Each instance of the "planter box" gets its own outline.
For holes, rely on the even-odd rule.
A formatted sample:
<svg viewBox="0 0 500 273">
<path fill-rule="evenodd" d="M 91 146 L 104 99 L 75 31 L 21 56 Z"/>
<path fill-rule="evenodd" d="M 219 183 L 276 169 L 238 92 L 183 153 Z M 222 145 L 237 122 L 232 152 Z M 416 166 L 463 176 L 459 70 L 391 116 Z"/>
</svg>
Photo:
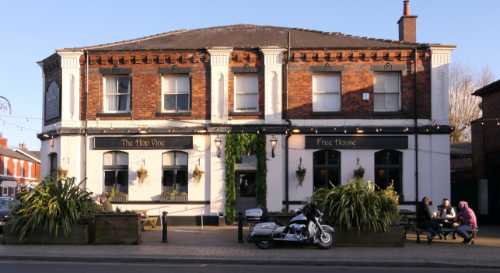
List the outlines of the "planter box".
<svg viewBox="0 0 500 273">
<path fill-rule="evenodd" d="M 388 232 L 369 232 L 347 231 L 338 231 L 336 228 L 336 246 L 363 247 L 400 247 L 404 246 L 405 239 L 404 234 L 404 230 L 399 226 L 392 226 Z"/>
<path fill-rule="evenodd" d="M 95 244 L 137 244 L 141 243 L 141 227 L 139 214 L 96 214 L 91 236 L 91 242 Z"/>
<path fill-rule="evenodd" d="M 62 234 L 55 237 L 48 234 L 41 233 L 32 235 L 25 237 L 23 241 L 19 241 L 18 237 L 13 233 L 10 226 L 6 225 L 4 228 L 3 243 L 6 244 L 51 244 L 80 245 L 89 243 L 89 229 L 88 225 L 79 225 L 77 224 L 72 226 L 71 233 L 66 237 Z"/>
</svg>

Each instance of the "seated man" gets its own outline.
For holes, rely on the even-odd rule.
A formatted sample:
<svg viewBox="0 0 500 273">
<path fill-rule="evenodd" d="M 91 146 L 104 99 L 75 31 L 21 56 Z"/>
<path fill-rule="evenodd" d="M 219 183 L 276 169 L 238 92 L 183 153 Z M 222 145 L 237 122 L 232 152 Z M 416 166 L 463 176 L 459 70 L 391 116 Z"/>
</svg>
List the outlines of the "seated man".
<svg viewBox="0 0 500 273">
<path fill-rule="evenodd" d="M 478 228 L 476 215 L 472 209 L 468 205 L 467 201 L 459 201 L 459 208 L 458 219 L 460 223 L 457 229 L 457 233 L 464 238 L 463 244 L 471 244 L 473 240 L 473 232 Z"/>
<path fill-rule="evenodd" d="M 417 204 L 416 210 L 416 214 L 417 228 L 418 228 L 427 232 L 428 243 L 431 243 L 434 236 L 439 233 L 440 230 L 438 222 L 434 218 L 430 206 L 432 205 L 432 201 L 430 197 L 424 197 L 421 202 Z"/>
</svg>

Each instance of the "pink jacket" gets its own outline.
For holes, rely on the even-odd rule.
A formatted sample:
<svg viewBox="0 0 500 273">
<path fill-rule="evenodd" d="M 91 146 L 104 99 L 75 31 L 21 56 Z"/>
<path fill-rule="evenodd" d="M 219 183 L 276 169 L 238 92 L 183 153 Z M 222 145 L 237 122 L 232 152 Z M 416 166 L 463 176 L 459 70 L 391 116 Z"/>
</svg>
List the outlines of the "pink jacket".
<svg viewBox="0 0 500 273">
<path fill-rule="evenodd" d="M 473 210 L 471 209 L 466 201 L 460 201 L 459 204 L 459 209 L 458 218 L 462 220 L 464 224 L 469 225 L 470 225 L 472 229 L 476 229 L 478 228 L 477 219 L 475 214 Z"/>
</svg>

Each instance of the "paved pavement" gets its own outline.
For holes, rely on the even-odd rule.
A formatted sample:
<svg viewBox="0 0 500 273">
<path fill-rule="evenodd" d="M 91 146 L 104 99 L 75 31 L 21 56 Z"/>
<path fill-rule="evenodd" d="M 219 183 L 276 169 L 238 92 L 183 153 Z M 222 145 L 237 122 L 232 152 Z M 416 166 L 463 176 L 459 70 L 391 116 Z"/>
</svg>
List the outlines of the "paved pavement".
<svg viewBox="0 0 500 273">
<path fill-rule="evenodd" d="M 366 267 L 342 267 L 320 266 L 315 267 L 280 265 L 275 266 L 269 265 L 249 265 L 245 266 L 217 264 L 131 264 L 115 263 L 93 264 L 81 263 L 27 262 L 17 262 L 7 261 L 5 262 L 0 262 L 0 271 L 7 273 L 13 272 L 20 273 L 30 273 L 34 272 L 41 273 L 86 273 L 90 272 L 95 273 L 141 273 L 145 272 L 152 273 L 160 272 L 179 273 L 203 273 L 207 272 L 230 273 L 245 273 L 249 272 L 272 273 L 300 273 L 305 272 L 328 273 L 339 273 L 341 272 L 350 273 L 421 273 L 430 271 L 440 273 L 463 273 L 470 272 L 470 269 L 443 268 L 439 269 L 419 268 L 388 268 Z M 490 269 L 473 270 L 477 273 L 483 273 L 498 272 Z"/>
<path fill-rule="evenodd" d="M 423 266 L 452 267 L 489 267 L 500 268 L 500 227 L 481 227 L 479 238 L 474 246 L 463 246 L 459 240 L 438 241 L 431 245 L 414 243 L 415 236 L 411 236 L 405 247 L 367 248 L 340 247 L 329 250 L 320 250 L 313 247 L 281 247 L 268 250 L 261 250 L 249 243 L 241 244 L 236 243 L 237 234 L 235 227 L 218 228 L 206 227 L 202 230 L 198 227 L 171 227 L 169 231 L 169 243 L 165 244 L 161 243 L 161 233 L 157 231 L 149 231 L 144 233 L 144 243 L 140 245 L 122 246 L 111 245 L 53 246 L 45 245 L 41 246 L 23 245 L 0 245 L 0 260 L 74 261 L 87 262 L 130 262 L 153 263 L 181 263 L 270 265 L 285 264 L 308 265 L 363 266 L 378 266 L 419 267 Z"/>
</svg>

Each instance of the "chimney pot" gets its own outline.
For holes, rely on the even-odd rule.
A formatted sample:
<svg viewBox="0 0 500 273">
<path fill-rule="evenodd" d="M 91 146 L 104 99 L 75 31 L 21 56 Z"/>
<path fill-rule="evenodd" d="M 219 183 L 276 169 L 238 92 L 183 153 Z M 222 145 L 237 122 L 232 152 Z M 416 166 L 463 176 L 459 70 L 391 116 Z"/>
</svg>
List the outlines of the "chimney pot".
<svg viewBox="0 0 500 273">
<path fill-rule="evenodd" d="M 411 1 L 407 0 L 404 0 L 404 7 L 403 16 L 410 16 L 410 7 L 409 2 Z"/>
</svg>

